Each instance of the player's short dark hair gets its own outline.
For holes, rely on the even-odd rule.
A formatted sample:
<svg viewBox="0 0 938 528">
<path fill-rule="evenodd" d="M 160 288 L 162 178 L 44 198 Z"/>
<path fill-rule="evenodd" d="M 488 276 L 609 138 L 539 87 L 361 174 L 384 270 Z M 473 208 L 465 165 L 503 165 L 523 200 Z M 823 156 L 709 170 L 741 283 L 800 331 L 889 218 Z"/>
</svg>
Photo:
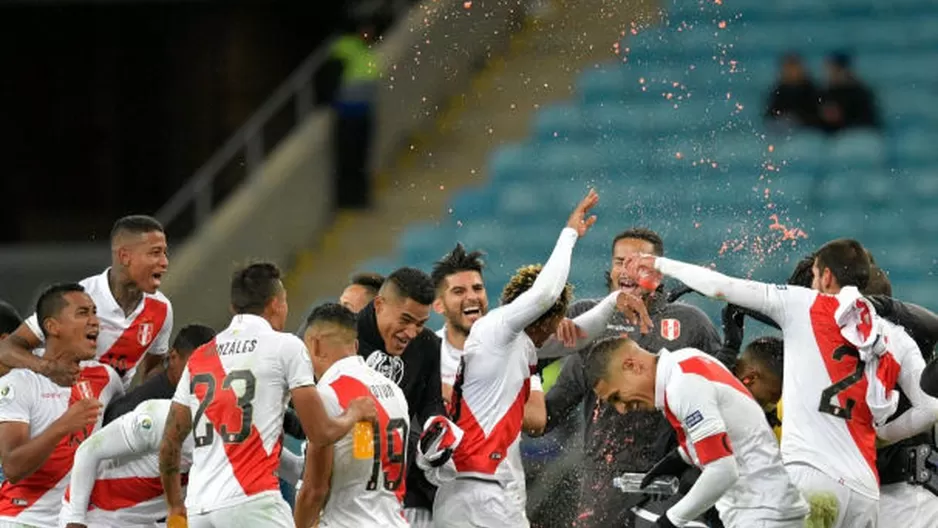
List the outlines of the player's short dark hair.
<svg viewBox="0 0 938 528">
<path fill-rule="evenodd" d="M 664 246 L 662 238 L 654 231 L 648 228 L 640 227 L 636 227 L 625 230 L 617 235 L 612 241 L 611 251 L 614 251 L 616 245 L 620 240 L 627 239 L 636 239 L 645 241 L 651 244 L 653 248 L 653 254 L 656 256 L 664 256 Z"/>
<path fill-rule="evenodd" d="M 829 269 L 841 287 L 854 286 L 860 290 L 864 290 L 868 284 L 871 268 L 869 255 L 864 247 L 857 241 L 853 239 L 837 239 L 823 245 L 815 254 L 815 260 L 819 273 Z"/>
<path fill-rule="evenodd" d="M 23 320 L 18 311 L 11 305 L 5 301 L 0 300 L 0 334 L 8 334 L 12 333 L 22 324 Z"/>
<path fill-rule="evenodd" d="M 56 317 L 66 307 L 68 303 L 65 298 L 68 293 L 85 292 L 85 288 L 77 283 L 60 283 L 48 287 L 40 294 L 36 308 L 37 321 L 45 337 L 48 337 L 45 325 L 45 321 L 50 318 Z"/>
<path fill-rule="evenodd" d="M 608 373 L 609 365 L 615 351 L 629 342 L 629 338 L 621 336 L 611 336 L 599 340 L 589 347 L 584 358 L 584 370 L 588 386 L 592 388 Z"/>
<path fill-rule="evenodd" d="M 865 295 L 883 295 L 888 297 L 892 297 L 892 289 L 891 282 L 884 270 L 875 264 L 871 266 L 870 276 L 866 287 L 861 291 Z"/>
<path fill-rule="evenodd" d="M 418 269 L 410 267 L 402 267 L 391 273 L 387 278 L 381 290 L 390 287 L 394 288 L 398 294 L 407 299 L 411 299 L 422 305 L 429 305 L 435 300 L 435 291 L 430 276 Z"/>
<path fill-rule="evenodd" d="M 362 272 L 352 276 L 350 280 L 350 285 L 357 285 L 363 287 L 372 295 L 377 295 L 385 280 L 384 276 L 378 273 L 368 272 Z"/>
<path fill-rule="evenodd" d="M 334 324 L 351 331 L 357 333 L 357 318 L 355 313 L 340 304 L 331 302 L 327 302 L 320 305 L 316 306 L 308 316 L 306 322 L 306 328 L 318 323 L 323 323 Z"/>
<path fill-rule="evenodd" d="M 145 215 L 128 215 L 117 220 L 113 225 L 110 235 L 112 241 L 119 235 L 124 233 L 137 234 L 144 234 L 152 232 L 165 232 L 161 223 L 153 217 Z"/>
<path fill-rule="evenodd" d="M 467 252 L 462 243 L 457 243 L 455 248 L 435 263 L 431 272 L 431 279 L 434 287 L 437 291 L 444 286 L 446 278 L 452 275 L 460 272 L 473 271 L 482 274 L 484 267 L 484 263 L 482 259 L 483 253 L 480 251 Z"/>
<path fill-rule="evenodd" d="M 207 326 L 199 324 L 189 324 L 180 329 L 172 344 L 172 348 L 181 356 L 185 358 L 191 355 L 194 350 L 211 341 L 215 338 L 216 332 L 211 328 Z"/>
<path fill-rule="evenodd" d="M 811 254 L 801 259 L 796 265 L 792 273 L 787 282 L 790 285 L 795 285 L 807 288 L 811 288 L 813 280 L 813 271 L 812 269 L 816 258 L 814 254 Z"/>
<path fill-rule="evenodd" d="M 236 314 L 250 314 L 259 315 L 263 313 L 268 303 L 280 293 L 283 287 L 281 281 L 282 274 L 280 270 L 275 264 L 268 262 L 262 262 L 249 265 L 235 272 L 231 282 L 231 304 Z"/>
<path fill-rule="evenodd" d="M 771 336 L 764 336 L 754 340 L 747 345 L 744 351 L 752 360 L 762 365 L 772 374 L 778 377 L 779 381 L 783 379 L 783 363 L 784 351 L 783 340 L 777 337 Z"/>
</svg>

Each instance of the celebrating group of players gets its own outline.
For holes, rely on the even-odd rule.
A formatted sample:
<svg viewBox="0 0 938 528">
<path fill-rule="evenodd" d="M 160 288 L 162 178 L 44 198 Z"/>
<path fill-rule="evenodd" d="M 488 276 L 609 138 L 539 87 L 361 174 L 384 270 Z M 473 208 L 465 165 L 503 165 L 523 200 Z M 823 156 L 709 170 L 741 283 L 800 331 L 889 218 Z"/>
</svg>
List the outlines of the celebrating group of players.
<svg viewBox="0 0 938 528">
<path fill-rule="evenodd" d="M 6 480 L 0 488 L 0 527 L 159 527 L 527 527 L 526 492 L 520 445 L 522 431 L 537 436 L 554 427 L 582 399 L 591 422 L 630 419 L 654 432 L 657 420 L 666 423 L 674 448 L 654 455 L 658 463 L 615 464 L 616 455 L 640 448 L 622 435 L 606 435 L 596 453 L 614 444 L 606 466 L 645 473 L 643 486 L 667 475 L 687 482 L 672 500 L 607 494 L 613 475 L 598 468 L 585 478 L 579 526 L 633 526 L 645 519 L 656 526 L 803 527 L 935 526 L 938 522 L 938 498 L 929 491 L 928 451 L 915 444 L 889 460 L 902 476 L 889 491 L 880 479 L 877 449 L 930 431 L 938 420 L 938 400 L 921 389 L 930 383 L 926 359 L 938 338 L 935 314 L 868 291 L 877 270 L 856 240 L 825 243 L 795 274 L 803 284 L 770 285 L 727 277 L 712 270 L 664 258 L 659 238 L 646 230 L 634 230 L 615 239 L 608 297 L 577 307 L 567 280 L 574 247 L 597 220 L 589 214 L 600 198 L 592 190 L 571 214 L 546 264 L 522 267 L 503 289 L 500 307 L 489 310 L 479 256 L 458 246 L 427 273 L 404 267 L 382 281 L 360 281 L 347 289 L 340 302 L 314 307 L 297 337 L 284 331 L 289 306 L 278 268 L 270 263 L 251 264 L 232 275 L 230 298 L 233 320 L 221 333 L 195 323 L 181 328 L 170 346 L 173 321 L 170 301 L 157 290 L 168 267 L 166 238 L 158 222 L 144 215 L 121 218 L 111 231 L 112 266 L 98 276 L 44 290 L 33 314 L 0 343 L 0 458 Z M 729 302 L 723 344 L 715 332 L 701 331 L 689 347 L 681 323 L 703 315 L 689 306 L 665 301 L 660 279 L 666 274 L 701 294 Z M 762 338 L 739 353 L 743 312 L 780 327 L 785 342 Z M 545 397 L 537 372 L 540 363 L 568 356 L 556 385 Z M 303 458 L 281 448 L 284 432 L 307 439 Z M 425 327 L 431 306 L 445 316 L 446 326 L 436 334 Z M 298 485 L 293 511 L 280 492 L 280 479 Z"/>
</svg>

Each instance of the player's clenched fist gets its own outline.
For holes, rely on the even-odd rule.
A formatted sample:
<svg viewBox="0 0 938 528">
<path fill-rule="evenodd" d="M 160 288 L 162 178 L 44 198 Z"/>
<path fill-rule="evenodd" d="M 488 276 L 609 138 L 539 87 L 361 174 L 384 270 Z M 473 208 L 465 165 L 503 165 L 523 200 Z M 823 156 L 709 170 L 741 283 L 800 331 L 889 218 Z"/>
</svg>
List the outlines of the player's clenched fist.
<svg viewBox="0 0 938 528">
<path fill-rule="evenodd" d="M 91 398 L 86 398 L 78 401 L 71 405 L 63 416 L 56 421 L 68 434 L 82 431 L 88 426 L 96 423 L 101 413 L 103 406 L 98 400 Z"/>
<path fill-rule="evenodd" d="M 371 421 L 377 418 L 377 410 L 374 401 L 368 397 L 359 397 L 350 401 L 346 412 L 356 421 Z"/>
</svg>

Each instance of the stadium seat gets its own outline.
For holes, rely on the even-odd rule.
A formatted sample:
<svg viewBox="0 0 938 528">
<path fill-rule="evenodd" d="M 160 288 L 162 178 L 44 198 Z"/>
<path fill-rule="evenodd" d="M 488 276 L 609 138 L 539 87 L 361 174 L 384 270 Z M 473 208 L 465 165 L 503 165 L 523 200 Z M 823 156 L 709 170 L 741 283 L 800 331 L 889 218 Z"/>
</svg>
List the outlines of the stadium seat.
<svg viewBox="0 0 938 528">
<path fill-rule="evenodd" d="M 490 156 L 488 169 L 489 174 L 493 181 L 508 181 L 527 178 L 529 174 L 534 174 L 533 162 L 536 158 L 531 148 L 524 145 L 507 145 L 499 148 Z"/>
<path fill-rule="evenodd" d="M 535 137 L 539 140 L 553 140 L 559 138 L 582 137 L 588 133 L 589 127 L 586 118 L 576 104 L 555 104 L 539 109 L 536 114 L 534 124 Z"/>
<path fill-rule="evenodd" d="M 895 157 L 901 161 L 904 166 L 912 168 L 923 166 L 934 166 L 938 161 L 938 131 L 935 127 L 929 128 L 910 127 L 896 134 L 894 143 Z"/>
<path fill-rule="evenodd" d="M 886 163 L 887 153 L 885 142 L 881 134 L 876 131 L 857 130 L 841 132 L 830 141 L 830 147 L 827 152 L 828 170 L 837 170 L 848 168 L 883 167 Z"/>
</svg>

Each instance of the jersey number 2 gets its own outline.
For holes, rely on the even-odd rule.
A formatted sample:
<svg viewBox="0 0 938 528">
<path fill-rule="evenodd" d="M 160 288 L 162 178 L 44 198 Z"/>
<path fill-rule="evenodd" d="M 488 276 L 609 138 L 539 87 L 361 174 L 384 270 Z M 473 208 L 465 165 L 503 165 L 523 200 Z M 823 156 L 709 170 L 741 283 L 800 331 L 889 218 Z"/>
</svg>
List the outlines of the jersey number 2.
<svg viewBox="0 0 938 528">
<path fill-rule="evenodd" d="M 237 380 L 242 380 L 244 384 L 244 393 L 235 401 L 241 413 L 241 420 L 240 429 L 233 433 L 229 431 L 227 424 L 221 424 L 219 430 L 224 444 L 237 444 L 243 442 L 250 434 L 253 423 L 253 408 L 252 403 L 255 393 L 256 378 L 251 370 L 235 370 L 226 375 L 221 383 L 222 390 L 231 390 L 232 383 Z M 194 417 L 193 424 L 197 425 L 207 409 L 215 399 L 218 380 L 213 374 L 201 373 L 192 377 L 190 385 L 190 393 L 195 394 L 197 385 L 205 385 L 206 390 Z M 214 440 L 214 429 L 212 423 L 206 423 L 201 435 L 197 428 L 193 432 L 195 447 L 201 447 L 211 444 Z"/>
<path fill-rule="evenodd" d="M 834 350 L 832 358 L 836 361 L 842 361 L 845 356 L 856 358 L 857 362 L 854 372 L 826 388 L 822 392 L 821 398 L 818 411 L 846 420 L 850 420 L 852 416 L 852 411 L 857 402 L 851 398 L 845 398 L 845 406 L 841 407 L 830 402 L 841 393 L 862 380 L 864 374 L 865 364 L 859 357 L 858 351 L 854 348 L 849 346 L 843 345 Z"/>
<path fill-rule="evenodd" d="M 405 450 L 408 439 L 409 429 L 407 422 L 399 417 L 388 421 L 383 431 L 378 427 L 374 427 L 374 455 L 371 475 L 366 485 L 366 490 L 372 491 L 377 489 L 379 476 L 381 472 L 382 451 L 381 446 L 381 435 L 384 434 L 388 451 L 387 455 L 389 464 L 400 466 L 395 480 L 390 480 L 388 471 L 384 471 L 384 489 L 388 491 L 396 491 L 400 485 L 404 476 Z M 399 433 L 401 440 L 401 448 L 399 452 L 395 451 L 394 432 Z"/>
</svg>

